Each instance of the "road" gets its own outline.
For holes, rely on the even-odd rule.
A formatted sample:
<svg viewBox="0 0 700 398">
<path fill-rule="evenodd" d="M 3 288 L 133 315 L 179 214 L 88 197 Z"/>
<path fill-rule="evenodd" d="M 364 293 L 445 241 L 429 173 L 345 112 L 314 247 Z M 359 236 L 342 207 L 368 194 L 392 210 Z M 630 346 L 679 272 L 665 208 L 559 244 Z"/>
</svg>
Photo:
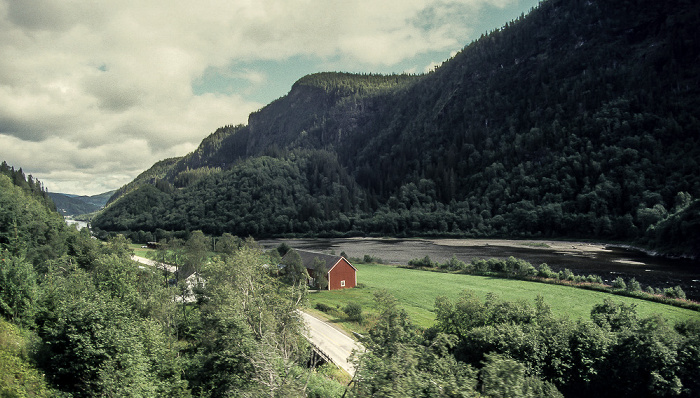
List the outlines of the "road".
<svg viewBox="0 0 700 398">
<path fill-rule="evenodd" d="M 364 347 L 353 339 L 326 322 L 319 319 L 305 312 L 301 311 L 300 312 L 308 328 L 308 333 L 307 338 L 327 355 L 328 355 L 335 364 L 352 376 L 355 372 L 354 365 L 348 361 L 353 350 L 364 351 Z"/>
<path fill-rule="evenodd" d="M 134 255 L 132 255 L 132 260 L 143 264 L 155 267 L 161 269 L 163 269 L 169 272 L 174 273 L 177 271 L 177 267 L 167 264 L 159 263 L 153 260 L 146 258 Z"/>
</svg>

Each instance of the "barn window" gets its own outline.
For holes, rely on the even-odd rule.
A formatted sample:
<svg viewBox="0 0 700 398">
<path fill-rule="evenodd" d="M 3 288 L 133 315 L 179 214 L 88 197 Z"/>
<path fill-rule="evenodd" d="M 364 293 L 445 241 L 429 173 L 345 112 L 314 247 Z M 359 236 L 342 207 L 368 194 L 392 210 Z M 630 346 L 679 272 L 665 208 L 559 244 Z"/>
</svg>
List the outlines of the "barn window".
<svg viewBox="0 0 700 398">
<path fill-rule="evenodd" d="M 345 280 L 341 280 L 340 285 L 341 287 L 345 287 Z"/>
</svg>

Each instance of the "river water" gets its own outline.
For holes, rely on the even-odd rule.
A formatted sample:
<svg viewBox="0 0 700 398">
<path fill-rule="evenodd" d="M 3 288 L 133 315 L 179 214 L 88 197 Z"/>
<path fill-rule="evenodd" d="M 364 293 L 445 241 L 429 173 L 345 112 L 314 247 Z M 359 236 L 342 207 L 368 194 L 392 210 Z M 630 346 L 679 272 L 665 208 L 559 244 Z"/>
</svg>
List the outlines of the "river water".
<svg viewBox="0 0 700 398">
<path fill-rule="evenodd" d="M 89 228 L 88 223 L 83 221 L 78 221 L 70 219 L 65 219 L 66 224 L 70 226 L 73 225 L 75 225 L 78 230 L 80 230 L 84 228 Z"/>
<path fill-rule="evenodd" d="M 275 248 L 283 242 L 287 243 L 290 247 L 335 254 L 346 253 L 348 257 L 361 258 L 368 255 L 381 259 L 386 264 L 406 265 L 409 260 L 429 256 L 433 261 L 444 262 L 455 256 L 466 263 L 473 259 L 490 258 L 506 259 L 510 256 L 523 259 L 535 265 L 547 263 L 555 272 L 567 268 L 579 275 L 595 274 L 611 283 L 618 276 L 623 277 L 626 282 L 633 277 L 645 288 L 650 285 L 656 288 L 664 288 L 680 285 L 689 299 L 700 301 L 700 261 L 684 259 L 672 259 L 652 256 L 640 251 L 594 243 L 537 241 L 426 239 L 399 239 L 350 238 L 346 239 L 288 239 L 264 240 L 259 242 L 266 248 Z"/>
</svg>

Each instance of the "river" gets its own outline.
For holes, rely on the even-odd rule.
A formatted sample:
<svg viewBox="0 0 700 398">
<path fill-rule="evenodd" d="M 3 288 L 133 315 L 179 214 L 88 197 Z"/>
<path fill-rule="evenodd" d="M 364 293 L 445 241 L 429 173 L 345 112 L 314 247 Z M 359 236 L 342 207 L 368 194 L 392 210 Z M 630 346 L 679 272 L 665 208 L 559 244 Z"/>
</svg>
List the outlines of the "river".
<svg viewBox="0 0 700 398">
<path fill-rule="evenodd" d="M 83 221 L 78 221 L 70 219 L 65 219 L 66 224 L 70 226 L 73 225 L 75 225 L 78 230 L 80 230 L 84 228 L 89 228 L 88 223 Z"/>
<path fill-rule="evenodd" d="M 445 262 L 454 255 L 460 260 L 468 262 L 476 258 L 507 258 L 511 256 L 523 259 L 535 265 L 547 263 L 555 272 L 567 268 L 579 275 L 594 274 L 611 283 L 618 276 L 623 277 L 626 282 L 633 277 L 645 288 L 650 285 L 656 288 L 662 288 L 680 285 L 689 299 L 700 301 L 700 261 L 684 259 L 673 259 L 651 256 L 643 252 L 599 243 L 564 242 L 558 241 L 528 241 L 485 239 L 398 239 L 376 238 L 348 238 L 344 239 L 289 239 L 263 240 L 259 242 L 266 248 L 275 248 L 283 242 L 287 243 L 290 247 L 335 254 L 346 253 L 348 257 L 361 258 L 368 255 L 379 258 L 386 264 L 406 265 L 409 260 L 429 256 L 433 261 Z"/>
</svg>

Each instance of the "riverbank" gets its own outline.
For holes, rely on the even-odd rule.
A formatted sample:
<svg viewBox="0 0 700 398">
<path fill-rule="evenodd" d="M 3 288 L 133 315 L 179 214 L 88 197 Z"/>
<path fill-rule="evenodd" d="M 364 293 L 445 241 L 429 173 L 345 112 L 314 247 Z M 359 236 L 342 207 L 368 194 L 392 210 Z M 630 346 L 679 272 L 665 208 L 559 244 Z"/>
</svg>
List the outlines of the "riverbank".
<svg viewBox="0 0 700 398">
<path fill-rule="evenodd" d="M 367 255 L 392 265 L 406 265 L 409 261 L 427 256 L 433 261 L 443 263 L 454 257 L 465 262 L 470 262 L 474 259 L 506 259 L 511 256 L 528 261 L 535 266 L 545 263 L 554 271 L 570 270 L 577 275 L 599 275 L 607 285 L 620 276 L 626 280 L 634 278 L 646 289 L 648 285 L 660 289 L 677 286 L 681 286 L 689 299 L 700 301 L 700 261 L 650 256 L 644 252 L 602 242 L 535 240 L 427 238 L 400 239 L 396 238 L 320 238 L 318 239 L 285 239 L 261 240 L 260 243 L 267 248 L 273 248 L 283 243 L 294 248 L 337 254 L 345 253 L 347 257 L 362 258 Z"/>
</svg>

